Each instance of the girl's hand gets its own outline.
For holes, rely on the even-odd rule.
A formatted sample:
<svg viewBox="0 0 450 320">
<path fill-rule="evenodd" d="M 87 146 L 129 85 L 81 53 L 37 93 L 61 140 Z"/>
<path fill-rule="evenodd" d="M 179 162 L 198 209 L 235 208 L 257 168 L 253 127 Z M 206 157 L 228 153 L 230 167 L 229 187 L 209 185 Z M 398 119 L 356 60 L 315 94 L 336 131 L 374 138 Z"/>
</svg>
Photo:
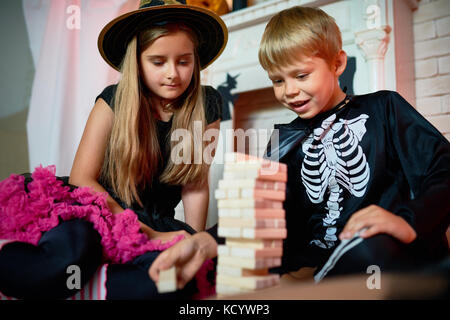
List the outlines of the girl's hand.
<svg viewBox="0 0 450 320">
<path fill-rule="evenodd" d="M 355 233 L 363 228 L 367 227 L 368 229 L 359 234 L 363 238 L 368 238 L 374 235 L 382 233 L 388 234 L 406 244 L 410 243 L 415 239 L 417 235 L 414 229 L 403 218 L 392 213 L 376 205 L 371 205 L 354 213 L 349 220 L 339 236 L 340 240 L 351 238 Z"/>
<path fill-rule="evenodd" d="M 149 269 L 149 275 L 154 282 L 157 282 L 159 278 L 159 272 L 170 268 L 176 265 L 177 281 L 177 288 L 182 289 L 195 275 L 206 259 L 212 258 L 217 255 L 217 243 L 207 232 L 201 232 L 195 234 L 192 236 L 179 242 L 162 252 L 155 260 Z"/>
<path fill-rule="evenodd" d="M 141 231 L 147 235 L 149 239 L 154 240 L 161 240 L 161 244 L 163 244 L 170 241 L 175 237 L 179 235 L 182 235 L 186 238 L 192 237 L 191 236 L 188 232 L 184 230 L 169 232 L 159 232 L 154 230 L 145 224 L 139 221 L 139 223 L 141 227 Z"/>
<path fill-rule="evenodd" d="M 192 236 L 185 230 L 181 230 L 179 231 L 167 232 L 163 232 L 153 231 L 152 234 L 151 240 L 161 240 L 161 244 L 163 244 L 170 241 L 175 237 L 179 235 L 183 235 L 186 240 L 188 238 Z"/>
</svg>

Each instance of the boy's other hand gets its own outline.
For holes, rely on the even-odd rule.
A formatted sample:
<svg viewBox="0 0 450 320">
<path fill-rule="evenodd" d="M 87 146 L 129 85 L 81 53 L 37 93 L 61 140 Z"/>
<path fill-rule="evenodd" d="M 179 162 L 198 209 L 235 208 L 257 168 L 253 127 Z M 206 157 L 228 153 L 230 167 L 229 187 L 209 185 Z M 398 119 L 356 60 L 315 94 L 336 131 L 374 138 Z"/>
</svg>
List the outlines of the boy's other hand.
<svg viewBox="0 0 450 320">
<path fill-rule="evenodd" d="M 200 232 L 186 239 L 182 240 L 164 251 L 156 258 L 149 269 L 149 277 L 155 282 L 157 282 L 159 278 L 159 272 L 170 268 L 176 265 L 177 281 L 177 288 L 182 289 L 195 275 L 202 265 L 205 260 L 215 255 L 214 249 L 217 250 L 217 244 L 211 236 L 205 232 Z"/>
<path fill-rule="evenodd" d="M 382 233 L 388 234 L 404 243 L 408 244 L 415 240 L 417 235 L 414 229 L 401 217 L 376 205 L 371 205 L 358 211 L 353 214 L 347 223 L 339 236 L 340 240 L 349 239 L 358 231 L 366 227 L 369 228 L 359 235 L 363 238 L 368 238 L 374 235 Z"/>
</svg>

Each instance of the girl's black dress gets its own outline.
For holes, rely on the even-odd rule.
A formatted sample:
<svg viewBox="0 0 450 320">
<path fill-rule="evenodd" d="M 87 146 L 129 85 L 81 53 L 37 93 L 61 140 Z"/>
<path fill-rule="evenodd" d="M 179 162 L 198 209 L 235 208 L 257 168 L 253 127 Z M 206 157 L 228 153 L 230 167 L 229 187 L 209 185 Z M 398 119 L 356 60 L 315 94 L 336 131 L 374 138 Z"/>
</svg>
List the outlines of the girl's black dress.
<svg viewBox="0 0 450 320">
<path fill-rule="evenodd" d="M 143 207 L 135 203 L 131 208 L 138 216 L 139 220 L 157 231 L 171 231 L 184 229 L 190 233 L 195 232 L 190 226 L 174 218 L 175 212 L 175 208 L 181 200 L 181 186 L 169 185 L 161 182 L 156 177 L 149 186 L 145 190 L 141 190 L 140 197 L 143 203 Z M 209 86 L 204 86 L 205 98 L 205 114 L 207 125 L 219 119 L 221 114 L 222 99 L 219 93 L 213 88 Z M 160 169 L 160 174 L 165 167 L 170 156 L 169 135 L 172 123 L 172 119 L 167 122 L 159 120 L 157 122 L 158 137 L 160 144 L 160 148 L 163 160 Z M 105 88 L 104 90 L 96 99 L 102 98 L 109 106 L 113 108 L 113 100 L 117 85 L 112 85 Z M 102 184 L 108 192 L 124 209 L 126 206 L 114 193 L 106 184 Z"/>
<path fill-rule="evenodd" d="M 13 175 L 0 183 L 0 298 L 39 299 L 65 299 L 73 297 L 91 299 L 175 299 L 207 296 L 213 293 L 213 283 L 207 280 L 211 277 L 212 260 L 206 261 L 195 278 L 182 290 L 171 293 L 159 294 L 148 274 L 148 269 L 160 252 L 178 240 L 174 239 L 168 244 L 155 244 L 139 231 L 138 219 L 155 230 L 163 232 L 185 230 L 192 234 L 196 232 L 190 226 L 174 218 L 175 208 L 181 200 L 181 187 L 161 183 L 157 178 L 144 190 L 139 191 L 143 207 L 135 204 L 127 208 L 108 186 L 100 181 L 113 198 L 126 210 L 114 216 L 107 207 L 105 198 L 68 184 L 68 177 L 54 177 L 54 169 L 38 167 L 33 174 Z M 220 94 L 214 88 L 206 86 L 204 90 L 205 96 L 205 116 L 208 124 L 220 119 L 222 102 Z M 161 173 L 170 157 L 169 136 L 171 122 L 157 121 L 158 135 L 163 158 Z M 97 99 L 102 98 L 110 107 L 117 86 L 113 85 L 104 89 Z M 72 270 L 80 270 L 79 287 L 73 283 Z"/>
</svg>

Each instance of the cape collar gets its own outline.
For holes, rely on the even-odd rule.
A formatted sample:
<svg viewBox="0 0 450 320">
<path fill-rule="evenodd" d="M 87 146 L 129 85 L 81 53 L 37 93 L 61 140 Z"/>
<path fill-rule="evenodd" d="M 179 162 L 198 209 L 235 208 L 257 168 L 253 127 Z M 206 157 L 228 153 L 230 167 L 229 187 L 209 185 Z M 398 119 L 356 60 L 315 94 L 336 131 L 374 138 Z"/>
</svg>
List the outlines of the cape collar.
<svg viewBox="0 0 450 320">
<path fill-rule="evenodd" d="M 315 117 L 311 119 L 302 119 L 298 117 L 288 124 L 278 124 L 274 126 L 275 130 L 278 130 L 278 141 L 272 141 L 277 140 L 273 133 L 266 150 L 265 158 L 275 161 L 280 161 L 284 158 L 302 142 L 312 131 L 316 124 L 321 122 L 332 114 L 341 110 L 350 103 L 354 96 L 350 95 L 346 95 L 346 97 L 333 108 L 325 112 L 319 114 Z"/>
</svg>

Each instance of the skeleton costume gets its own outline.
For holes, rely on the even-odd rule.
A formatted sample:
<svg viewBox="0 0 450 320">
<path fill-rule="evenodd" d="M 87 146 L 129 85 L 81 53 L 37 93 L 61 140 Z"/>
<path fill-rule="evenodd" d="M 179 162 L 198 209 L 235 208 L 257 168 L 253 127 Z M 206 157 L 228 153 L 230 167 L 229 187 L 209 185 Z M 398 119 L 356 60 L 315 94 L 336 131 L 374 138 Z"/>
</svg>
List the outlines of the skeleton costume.
<svg viewBox="0 0 450 320">
<path fill-rule="evenodd" d="M 309 120 L 298 118 L 288 124 L 275 125 L 279 135 L 279 143 L 268 146 L 266 156 L 288 164 L 287 195 L 285 205 L 288 236 L 284 243 L 283 264 L 279 271 L 286 272 L 306 266 L 313 267 L 322 266 L 340 242 L 338 236 L 353 213 L 373 203 L 405 219 L 417 231 L 417 239 L 408 246 L 385 234 L 380 234 L 367 239 L 346 254 L 347 259 L 354 258 L 343 266 L 335 268 L 341 273 L 359 271 L 369 263 L 377 263 L 387 268 L 397 268 L 413 261 L 413 265 L 419 265 L 448 255 L 448 244 L 444 236 L 450 221 L 450 201 L 450 144 L 440 133 L 397 93 L 389 91 L 381 91 L 359 96 L 348 96 L 334 108 Z M 359 266 L 356 257 L 358 251 L 365 257 Z"/>
</svg>

